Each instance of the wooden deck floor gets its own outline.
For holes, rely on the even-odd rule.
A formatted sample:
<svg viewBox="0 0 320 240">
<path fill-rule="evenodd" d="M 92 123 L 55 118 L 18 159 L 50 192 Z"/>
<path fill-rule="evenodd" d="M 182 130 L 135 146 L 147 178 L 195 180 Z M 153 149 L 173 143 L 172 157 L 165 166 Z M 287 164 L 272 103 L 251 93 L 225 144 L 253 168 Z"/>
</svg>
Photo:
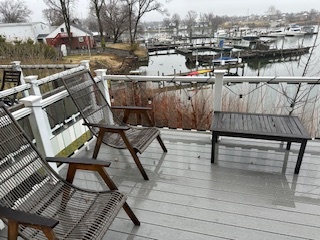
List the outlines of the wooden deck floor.
<svg viewBox="0 0 320 240">
<path fill-rule="evenodd" d="M 127 150 L 117 150 L 104 146 L 101 150 L 98 158 L 112 161 L 111 167 L 107 169 L 110 174 L 120 189 L 128 194 L 128 202 L 142 223 L 139 227 L 134 226 L 122 209 L 107 233 L 104 239 L 119 240 L 142 240 L 151 239 L 174 240 L 195 240 L 228 239 L 254 240 L 261 239 L 320 239 L 320 142 L 314 141 L 309 141 L 306 150 L 299 175 L 293 174 L 299 148 L 299 144 L 293 144 L 290 151 L 285 150 L 286 144 L 281 145 L 277 142 L 250 140 L 223 137 L 219 144 L 219 155 L 215 164 L 210 163 L 211 146 L 210 133 L 170 130 L 162 130 L 162 136 L 169 152 L 164 154 L 156 141 L 140 157 L 150 179 L 146 182 L 141 176 Z M 78 172 L 76 176 L 76 185 L 92 189 L 105 189 L 105 185 L 97 175 L 87 172 Z M 78 154 L 91 156 L 93 147 L 88 151 L 83 151 Z M 65 174 L 64 168 L 61 174 Z"/>
</svg>

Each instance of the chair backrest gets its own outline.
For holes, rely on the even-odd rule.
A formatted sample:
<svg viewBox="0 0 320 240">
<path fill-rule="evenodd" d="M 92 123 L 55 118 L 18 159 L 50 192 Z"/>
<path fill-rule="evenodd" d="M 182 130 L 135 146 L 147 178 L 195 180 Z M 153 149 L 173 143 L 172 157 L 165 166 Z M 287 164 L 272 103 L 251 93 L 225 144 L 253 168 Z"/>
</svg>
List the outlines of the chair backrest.
<svg viewBox="0 0 320 240">
<path fill-rule="evenodd" d="M 117 118 L 117 115 L 113 113 L 106 99 L 99 88 L 97 84 L 91 75 L 87 70 L 85 70 L 75 74 L 66 76 L 62 78 L 62 82 L 63 82 L 70 96 L 73 100 L 85 122 L 90 123 L 103 123 L 110 124 L 125 125 L 121 120 Z M 99 129 L 97 128 L 89 128 L 95 136 Z"/>
<path fill-rule="evenodd" d="M 7 84 L 8 86 L 9 87 L 14 87 L 19 85 L 20 83 L 21 71 L 5 70 L 4 69 L 2 81 L 1 90 L 2 92 L 5 88 Z"/>
<path fill-rule="evenodd" d="M 3 103 L 0 103 L 0 205 L 28 212 L 33 206 L 34 202 L 29 200 L 25 201 L 33 191 L 37 191 L 47 182 L 58 182 L 58 177 L 46 162 L 42 158 L 40 154 L 10 113 L 5 107 Z"/>
<path fill-rule="evenodd" d="M 6 89 L 18 86 L 20 83 L 21 71 L 8 70 L 4 70 L 3 75 L 1 87 L 1 91 L 5 90 Z M 12 106 L 15 101 L 17 94 L 13 94 L 12 96 L 8 96 L 2 99 L 1 100 L 6 103 L 6 104 Z"/>
</svg>

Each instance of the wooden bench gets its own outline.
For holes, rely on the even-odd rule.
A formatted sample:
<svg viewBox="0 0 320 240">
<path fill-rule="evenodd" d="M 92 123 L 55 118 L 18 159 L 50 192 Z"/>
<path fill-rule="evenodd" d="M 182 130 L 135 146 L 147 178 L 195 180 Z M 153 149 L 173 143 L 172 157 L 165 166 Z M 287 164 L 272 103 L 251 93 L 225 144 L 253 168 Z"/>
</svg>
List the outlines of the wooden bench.
<svg viewBox="0 0 320 240">
<path fill-rule="evenodd" d="M 291 146 L 291 142 L 297 142 L 301 144 L 295 169 L 295 173 L 298 174 L 299 172 L 307 142 L 311 138 L 306 130 L 297 116 L 283 115 L 261 114 L 217 111 L 214 112 L 213 121 L 210 129 L 212 132 L 212 143 L 211 162 L 214 163 L 215 151 L 215 144 L 219 136 L 224 136 L 259 139 L 282 141 L 287 142 L 287 150 L 289 150 Z"/>
<path fill-rule="evenodd" d="M 136 226 L 141 224 L 126 202 L 126 195 L 118 191 L 116 186 L 110 178 L 104 168 L 109 166 L 110 162 L 84 158 L 52 158 L 44 159 L 2 103 L 0 103 L 0 218 L 6 222 L 8 227 L 8 240 L 17 239 L 18 234 L 25 239 L 102 239 L 121 208 L 125 210 Z M 77 169 L 97 171 L 111 190 L 107 191 L 84 190 L 72 185 L 75 173 Z M 47 161 L 65 163 L 69 164 L 67 179 L 62 178 L 48 165 Z"/>
</svg>

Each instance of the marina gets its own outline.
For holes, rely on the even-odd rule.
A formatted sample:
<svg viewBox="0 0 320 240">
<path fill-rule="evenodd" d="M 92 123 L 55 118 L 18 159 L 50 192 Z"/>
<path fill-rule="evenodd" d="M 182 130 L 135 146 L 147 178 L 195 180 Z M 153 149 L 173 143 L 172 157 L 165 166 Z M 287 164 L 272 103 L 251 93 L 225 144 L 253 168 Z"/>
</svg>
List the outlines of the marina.
<svg viewBox="0 0 320 240">
<path fill-rule="evenodd" d="M 204 38 L 194 38 L 171 36 L 172 42 L 161 42 L 145 43 L 149 57 L 149 61 L 147 66 L 141 66 L 143 74 L 150 75 L 187 75 L 191 72 L 204 69 L 226 69 L 229 75 L 255 75 L 268 74 L 273 75 L 274 73 L 270 72 L 272 68 L 281 69 L 285 75 L 289 64 L 297 63 L 299 67 L 295 69 L 293 74 L 301 74 L 303 66 L 298 62 L 308 57 L 315 42 L 319 42 L 317 35 L 316 26 L 306 26 L 302 28 L 305 34 L 302 36 L 291 36 L 279 35 L 284 31 L 281 27 L 278 30 L 270 29 L 259 30 L 259 39 L 251 40 L 253 41 L 244 40 L 239 35 L 231 34 L 230 31 L 224 31 L 217 32 L 216 37 L 209 38 L 207 34 L 203 34 Z M 212 62 L 222 57 L 242 58 L 242 63 L 225 64 L 218 66 Z M 319 52 L 316 48 L 313 52 L 313 58 L 316 59 L 320 56 Z M 251 31 L 253 36 L 258 30 Z M 245 36 L 244 32 L 241 33 Z"/>
</svg>

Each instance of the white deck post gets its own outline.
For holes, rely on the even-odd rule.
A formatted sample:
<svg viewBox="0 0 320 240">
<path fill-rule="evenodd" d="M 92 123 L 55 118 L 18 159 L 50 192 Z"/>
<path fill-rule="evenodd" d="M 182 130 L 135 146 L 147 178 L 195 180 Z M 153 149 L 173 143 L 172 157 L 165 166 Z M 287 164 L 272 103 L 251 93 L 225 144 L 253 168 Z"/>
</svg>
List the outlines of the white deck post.
<svg viewBox="0 0 320 240">
<path fill-rule="evenodd" d="M 53 157 L 54 155 L 50 140 L 51 136 L 51 131 L 50 126 L 48 129 L 49 123 L 49 121 L 47 116 L 42 108 L 42 106 L 41 102 L 42 98 L 41 96 L 37 96 L 31 95 L 20 100 L 26 105 L 24 106 L 32 108 L 32 113 L 29 117 L 29 120 L 33 134 L 36 140 L 37 147 L 44 157 Z M 52 168 L 56 171 L 58 171 L 57 166 L 55 163 L 49 163 Z"/>
<path fill-rule="evenodd" d="M 22 62 L 20 61 L 13 61 L 12 63 L 11 61 L 12 69 L 12 70 L 16 71 L 20 71 L 21 72 L 20 81 L 21 84 L 25 84 L 25 81 L 22 69 L 20 63 Z M 23 90 L 23 94 L 25 97 L 30 95 L 29 94 L 29 93 L 26 89 L 24 92 Z"/>
<path fill-rule="evenodd" d="M 39 87 L 38 84 L 38 80 L 37 82 L 38 76 L 36 75 L 32 75 L 28 76 L 24 78 L 25 82 L 30 84 L 31 85 L 30 94 L 32 95 L 41 96 L 41 92 Z"/>
<path fill-rule="evenodd" d="M 87 67 L 85 68 L 89 70 L 90 68 L 90 63 L 89 65 L 90 61 L 91 60 L 82 60 L 81 62 L 80 60 L 80 65 Z"/>
<path fill-rule="evenodd" d="M 106 80 L 105 79 L 106 74 L 107 70 L 108 69 L 98 69 L 94 71 L 96 73 L 97 77 L 101 80 L 99 85 L 100 89 L 105 97 L 109 105 L 111 106 L 111 100 L 109 90 L 108 84 Z"/>
<path fill-rule="evenodd" d="M 215 84 L 214 101 L 214 106 L 213 110 L 216 111 L 221 111 L 222 107 L 222 101 L 223 83 L 223 78 L 226 71 L 224 70 L 216 70 L 214 71 L 215 79 Z"/>
<path fill-rule="evenodd" d="M 96 74 L 99 79 L 100 77 L 100 82 L 99 87 L 102 93 L 106 99 L 107 103 L 108 101 L 109 106 L 111 106 L 111 101 L 108 84 L 107 80 L 105 80 L 105 76 L 106 76 L 107 69 L 98 69 L 94 71 Z M 111 117 L 112 115 L 111 111 L 109 115 L 108 113 L 108 121 L 110 124 L 114 124 L 113 118 Z"/>
</svg>

